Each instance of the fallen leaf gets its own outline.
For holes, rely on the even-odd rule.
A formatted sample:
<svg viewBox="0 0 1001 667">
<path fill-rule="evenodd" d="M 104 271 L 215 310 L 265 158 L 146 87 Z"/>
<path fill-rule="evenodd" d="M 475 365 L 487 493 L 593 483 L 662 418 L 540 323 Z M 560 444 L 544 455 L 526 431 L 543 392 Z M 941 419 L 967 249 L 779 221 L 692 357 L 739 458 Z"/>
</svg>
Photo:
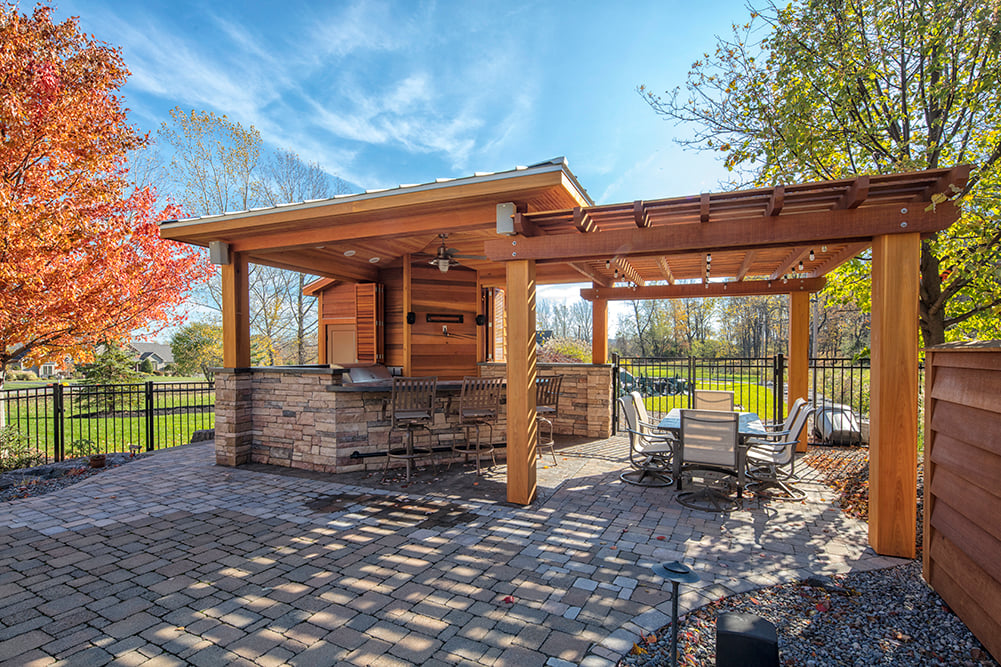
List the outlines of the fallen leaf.
<svg viewBox="0 0 1001 667">
<path fill-rule="evenodd" d="M 513 596 L 509 595 L 503 598 L 503 602 L 507 603 L 512 604 L 515 602 L 515 598 Z"/>
<path fill-rule="evenodd" d="M 640 647 L 638 644 L 634 643 L 632 648 L 630 651 L 630 655 L 647 655 L 648 651 Z"/>
</svg>

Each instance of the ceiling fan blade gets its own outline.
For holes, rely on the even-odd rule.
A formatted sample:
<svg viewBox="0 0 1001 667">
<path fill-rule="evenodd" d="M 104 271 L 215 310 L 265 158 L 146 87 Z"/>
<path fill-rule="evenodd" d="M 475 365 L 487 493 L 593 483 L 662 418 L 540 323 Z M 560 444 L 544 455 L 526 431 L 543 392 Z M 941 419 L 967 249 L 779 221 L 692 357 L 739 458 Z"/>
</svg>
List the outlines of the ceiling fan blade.
<svg viewBox="0 0 1001 667">
<path fill-rule="evenodd" d="M 488 259 L 486 256 L 469 255 L 461 254 L 457 254 L 451 253 L 452 258 L 456 258 L 471 259 L 482 260 L 484 261 Z"/>
</svg>

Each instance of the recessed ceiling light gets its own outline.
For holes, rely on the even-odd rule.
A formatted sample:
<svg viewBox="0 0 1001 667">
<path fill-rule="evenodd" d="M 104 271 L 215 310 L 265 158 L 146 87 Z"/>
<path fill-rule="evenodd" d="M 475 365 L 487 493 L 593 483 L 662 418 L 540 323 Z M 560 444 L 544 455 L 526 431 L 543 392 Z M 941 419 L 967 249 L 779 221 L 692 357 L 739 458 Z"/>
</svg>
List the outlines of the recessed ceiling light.
<svg viewBox="0 0 1001 667">
<path fill-rule="evenodd" d="M 380 259 L 379 257 L 373 257 L 369 259 L 370 264 L 371 263 L 377 263 L 381 260 Z"/>
<path fill-rule="evenodd" d="M 347 250 L 343 252 L 344 256 L 349 257 L 353 256 L 357 253 L 356 252 L 355 250 Z"/>
</svg>

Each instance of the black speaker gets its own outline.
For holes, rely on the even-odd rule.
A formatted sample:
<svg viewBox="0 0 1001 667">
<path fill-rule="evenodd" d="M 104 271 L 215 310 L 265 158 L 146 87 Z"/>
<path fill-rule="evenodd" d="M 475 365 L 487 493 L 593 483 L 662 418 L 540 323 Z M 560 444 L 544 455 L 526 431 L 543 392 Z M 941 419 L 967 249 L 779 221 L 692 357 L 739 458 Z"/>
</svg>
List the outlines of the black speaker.
<svg viewBox="0 0 1001 667">
<path fill-rule="evenodd" d="M 476 325 L 481 326 L 485 325 L 486 320 L 485 316 L 482 314 L 478 314 L 475 319 L 475 321 Z"/>
<path fill-rule="evenodd" d="M 408 312 L 406 316 L 406 320 L 407 324 L 414 324 L 416 321 L 416 315 L 415 313 L 411 311 L 412 312 Z"/>
<path fill-rule="evenodd" d="M 717 629 L 716 666 L 721 667 L 779 667 L 779 658 L 777 632 L 774 624 L 756 615 L 733 612 L 726 612 L 717 615 Z"/>
</svg>

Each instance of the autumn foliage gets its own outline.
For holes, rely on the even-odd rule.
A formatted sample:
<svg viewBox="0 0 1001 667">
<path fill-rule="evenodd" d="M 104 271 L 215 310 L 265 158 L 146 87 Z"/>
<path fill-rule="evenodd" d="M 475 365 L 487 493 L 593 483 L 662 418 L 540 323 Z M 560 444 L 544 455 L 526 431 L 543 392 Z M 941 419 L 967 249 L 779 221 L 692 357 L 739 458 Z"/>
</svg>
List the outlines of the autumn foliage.
<svg viewBox="0 0 1001 667">
<path fill-rule="evenodd" d="M 155 193 L 148 188 L 134 188 L 128 181 L 127 154 L 147 141 L 126 121 L 126 112 L 117 93 L 129 74 L 119 51 L 81 33 L 75 19 L 53 24 L 51 7 L 39 6 L 29 15 L 20 13 L 15 5 L 0 4 L 0 372 L 14 359 L 34 360 L 76 353 L 86 356 L 99 341 L 122 339 L 138 328 L 155 331 L 181 319 L 175 311 L 193 285 L 208 278 L 212 268 L 193 249 L 160 239 L 155 220 L 179 217 L 177 210 L 157 210 Z"/>
</svg>

